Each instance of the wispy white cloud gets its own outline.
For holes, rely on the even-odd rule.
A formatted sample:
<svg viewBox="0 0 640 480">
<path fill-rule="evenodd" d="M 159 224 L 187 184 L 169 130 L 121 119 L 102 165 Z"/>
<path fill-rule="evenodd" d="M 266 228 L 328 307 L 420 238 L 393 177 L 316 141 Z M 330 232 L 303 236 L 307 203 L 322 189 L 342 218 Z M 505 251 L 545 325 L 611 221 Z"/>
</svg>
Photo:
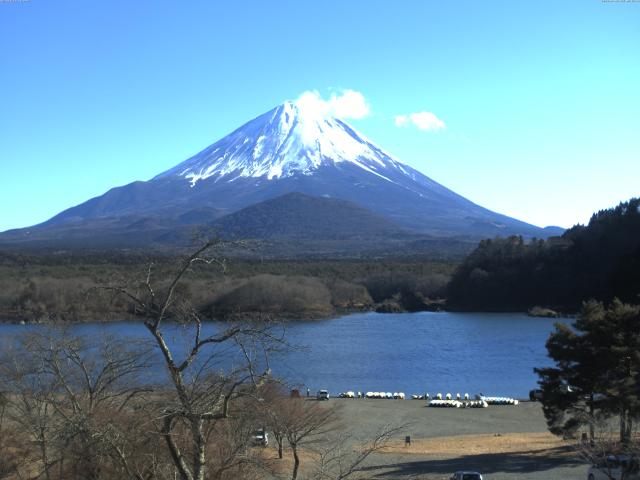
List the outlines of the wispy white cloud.
<svg viewBox="0 0 640 480">
<path fill-rule="evenodd" d="M 396 127 L 402 127 L 406 126 L 409 121 L 409 116 L 407 115 L 397 115 L 394 120 Z"/>
<path fill-rule="evenodd" d="M 343 119 L 360 119 L 370 115 L 370 107 L 363 94 L 354 90 L 348 89 L 342 91 L 340 94 L 332 93 L 328 99 L 323 99 L 319 92 L 315 90 L 302 93 L 295 102 L 299 109 L 306 113 L 318 116 L 334 116 Z"/>
<path fill-rule="evenodd" d="M 437 131 L 446 128 L 445 123 L 432 112 L 423 111 L 408 114 L 398 115 L 394 117 L 394 122 L 397 127 L 406 127 L 412 125 L 421 130 L 428 131 Z"/>
</svg>

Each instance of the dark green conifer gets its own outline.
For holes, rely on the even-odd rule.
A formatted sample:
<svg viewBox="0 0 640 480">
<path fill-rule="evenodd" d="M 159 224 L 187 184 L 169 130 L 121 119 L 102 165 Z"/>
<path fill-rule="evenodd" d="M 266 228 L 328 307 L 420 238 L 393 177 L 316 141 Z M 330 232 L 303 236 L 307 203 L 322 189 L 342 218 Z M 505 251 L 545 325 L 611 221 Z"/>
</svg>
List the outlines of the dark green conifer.
<svg viewBox="0 0 640 480">
<path fill-rule="evenodd" d="M 633 423 L 640 415 L 640 306 L 628 305 L 616 299 L 607 310 L 602 303 L 594 301 L 585 302 L 573 326 L 558 324 L 546 343 L 548 352 L 555 363 L 555 367 L 534 369 L 540 377 L 540 384 L 543 391 L 543 409 L 550 430 L 555 434 L 572 435 L 582 426 L 589 426 L 591 439 L 594 435 L 593 426 L 601 419 L 616 416 L 620 418 L 620 442 L 626 443 L 630 442 Z"/>
</svg>

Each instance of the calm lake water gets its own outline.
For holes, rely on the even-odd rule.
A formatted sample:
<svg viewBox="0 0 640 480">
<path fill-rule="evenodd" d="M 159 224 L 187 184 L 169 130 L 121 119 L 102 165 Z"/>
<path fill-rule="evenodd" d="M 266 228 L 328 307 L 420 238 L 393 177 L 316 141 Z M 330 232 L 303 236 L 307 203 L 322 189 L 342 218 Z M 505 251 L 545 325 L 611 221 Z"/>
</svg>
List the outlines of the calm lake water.
<svg viewBox="0 0 640 480">
<path fill-rule="evenodd" d="M 545 342 L 556 320 L 530 317 L 520 314 L 498 314 L 421 312 L 413 314 L 388 314 L 366 313 L 319 321 L 291 322 L 286 325 L 286 337 L 291 344 L 304 347 L 272 358 L 271 365 L 274 375 L 286 378 L 291 384 L 298 385 L 305 391 L 308 385 L 312 391 L 322 388 L 329 389 L 332 394 L 342 391 L 402 391 L 408 394 L 446 392 L 526 397 L 530 388 L 535 388 L 537 379 L 532 368 L 551 364 L 546 355 Z M 148 333 L 141 324 L 130 322 L 75 325 L 74 332 L 91 335 L 104 332 L 123 338 L 148 338 Z M 0 324 L 0 335 L 5 341 L 26 330 L 46 328 L 41 326 Z M 167 337 L 175 345 L 186 346 L 180 329 L 176 327 Z"/>
</svg>

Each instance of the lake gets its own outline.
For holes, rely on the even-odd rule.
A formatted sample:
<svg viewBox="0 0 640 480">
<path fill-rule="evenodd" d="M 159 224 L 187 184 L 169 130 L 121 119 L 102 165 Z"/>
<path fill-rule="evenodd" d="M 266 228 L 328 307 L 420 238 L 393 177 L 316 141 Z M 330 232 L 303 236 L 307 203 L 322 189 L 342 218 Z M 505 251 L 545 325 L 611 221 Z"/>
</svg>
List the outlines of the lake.
<svg viewBox="0 0 640 480">
<path fill-rule="evenodd" d="M 533 371 L 534 367 L 551 365 L 546 355 L 545 342 L 557 319 L 535 318 L 513 313 L 474 313 L 420 312 L 411 314 L 392 314 L 362 313 L 333 319 L 286 323 L 286 337 L 291 344 L 304 347 L 272 358 L 271 365 L 274 375 L 285 378 L 293 385 L 300 385 L 303 391 L 326 388 L 333 394 L 346 390 L 404 392 L 408 396 L 414 393 L 461 393 L 526 397 L 529 390 L 536 387 L 537 377 Z M 120 337 L 147 338 L 149 334 L 139 322 L 82 324 L 72 327 L 78 333 L 92 335 L 104 332 Z M 6 340 L 26 330 L 47 328 L 37 325 L 0 324 L 0 336 Z M 178 345 L 182 343 L 180 329 L 172 326 L 173 333 L 168 339 Z"/>
</svg>

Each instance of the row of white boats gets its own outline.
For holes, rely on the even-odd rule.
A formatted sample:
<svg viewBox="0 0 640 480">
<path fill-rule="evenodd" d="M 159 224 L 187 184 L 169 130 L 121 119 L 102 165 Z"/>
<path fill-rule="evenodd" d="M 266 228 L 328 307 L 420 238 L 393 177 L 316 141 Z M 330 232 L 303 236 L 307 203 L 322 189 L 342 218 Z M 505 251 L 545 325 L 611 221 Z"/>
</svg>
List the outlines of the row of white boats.
<svg viewBox="0 0 640 480">
<path fill-rule="evenodd" d="M 448 398 L 442 399 L 437 398 L 429 401 L 428 406 L 432 407 L 447 408 L 486 408 L 490 405 L 518 405 L 519 401 L 516 399 L 508 397 L 499 397 L 479 396 L 474 400 L 469 400 L 468 395 L 464 400 Z"/>
<path fill-rule="evenodd" d="M 426 400 L 429 407 L 444 408 L 486 408 L 490 405 L 519 405 L 519 400 L 509 397 L 486 396 L 479 394 L 472 400 L 467 392 L 463 396 L 459 393 L 454 396 L 448 393 L 443 396 L 441 393 L 437 393 L 433 399 L 428 392 L 424 394 L 414 394 L 410 396 L 414 400 Z M 405 392 L 360 392 L 348 391 L 339 394 L 339 397 L 344 398 L 390 399 L 394 399 L 405 400 Z"/>
<path fill-rule="evenodd" d="M 339 394 L 339 397 L 344 398 L 358 398 L 381 399 L 397 399 L 404 400 L 406 395 L 402 392 L 368 392 L 364 393 L 360 392 L 348 391 Z"/>
<path fill-rule="evenodd" d="M 487 402 L 483 400 L 467 400 L 463 401 L 455 400 L 442 400 L 434 399 L 429 402 L 428 406 L 438 408 L 486 408 L 489 406 Z"/>
</svg>

